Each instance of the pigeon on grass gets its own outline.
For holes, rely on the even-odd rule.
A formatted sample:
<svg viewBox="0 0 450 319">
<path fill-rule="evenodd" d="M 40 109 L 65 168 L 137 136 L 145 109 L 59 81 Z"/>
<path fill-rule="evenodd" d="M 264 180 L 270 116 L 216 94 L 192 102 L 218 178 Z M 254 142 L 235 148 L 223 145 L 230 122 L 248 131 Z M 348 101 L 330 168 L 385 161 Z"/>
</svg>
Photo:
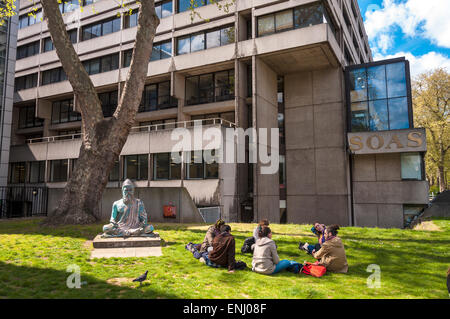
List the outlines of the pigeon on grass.
<svg viewBox="0 0 450 319">
<path fill-rule="evenodd" d="M 148 269 L 145 273 L 138 277 L 133 280 L 133 282 L 139 282 L 140 284 L 140 286 L 143 284 L 141 283 L 147 279 Z"/>
</svg>

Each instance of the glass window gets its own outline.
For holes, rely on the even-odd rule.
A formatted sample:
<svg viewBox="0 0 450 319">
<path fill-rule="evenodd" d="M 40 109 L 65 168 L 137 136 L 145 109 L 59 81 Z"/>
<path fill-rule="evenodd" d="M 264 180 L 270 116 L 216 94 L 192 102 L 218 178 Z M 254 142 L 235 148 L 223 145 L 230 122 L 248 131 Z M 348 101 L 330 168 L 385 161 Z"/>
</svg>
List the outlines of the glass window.
<svg viewBox="0 0 450 319">
<path fill-rule="evenodd" d="M 124 28 L 131 28 L 137 26 L 138 18 L 138 11 L 134 11 L 131 15 L 126 14 L 124 18 Z"/>
<path fill-rule="evenodd" d="M 190 158 L 190 162 L 187 165 L 187 179 L 202 179 L 204 178 L 203 165 L 203 156 L 202 151 L 190 151 L 192 152 L 187 152 L 187 156 L 191 157 Z"/>
<path fill-rule="evenodd" d="M 164 18 L 172 15 L 173 10 L 172 9 L 172 1 L 168 1 L 168 2 L 163 3 L 161 7 L 162 8 L 161 13 L 161 17 Z"/>
<path fill-rule="evenodd" d="M 350 71 L 350 97 L 352 102 L 358 101 L 362 101 L 367 100 L 367 86 L 366 71 L 363 67 L 362 69 L 358 69 Z"/>
<path fill-rule="evenodd" d="M 406 97 L 402 98 L 396 98 L 388 100 L 389 106 L 389 121 L 391 130 L 400 129 L 404 129 L 409 128 L 409 124 L 408 107 L 407 98 Z"/>
<path fill-rule="evenodd" d="M 211 31 L 206 33 L 206 46 L 207 48 L 211 48 L 220 46 L 221 36 L 221 31 L 219 30 L 214 30 L 216 31 Z"/>
<path fill-rule="evenodd" d="M 29 182 L 32 183 L 43 183 L 45 180 L 45 161 L 32 161 L 34 162 L 30 162 L 30 171 Z"/>
<path fill-rule="evenodd" d="M 288 10 L 280 12 L 279 12 L 275 14 L 275 21 L 276 29 L 275 27 L 276 32 L 278 32 L 292 29 L 293 27 L 293 15 L 292 10 Z"/>
<path fill-rule="evenodd" d="M 161 59 L 163 59 L 168 58 L 172 56 L 172 42 L 170 41 L 166 42 L 165 42 L 160 45 L 161 55 Z"/>
<path fill-rule="evenodd" d="M 44 52 L 46 52 L 54 50 L 53 42 L 52 42 L 51 38 L 48 38 L 44 39 Z"/>
<path fill-rule="evenodd" d="M 380 99 L 385 99 L 387 96 L 386 84 L 386 80 L 385 65 L 370 67 L 367 70 L 368 89 L 369 99 L 373 100 Z"/>
<path fill-rule="evenodd" d="M 144 180 L 148 179 L 148 154 L 143 154 L 139 155 L 131 155 L 125 156 L 124 171 L 125 169 L 124 176 L 125 179 Z"/>
<path fill-rule="evenodd" d="M 209 151 L 204 151 L 205 167 L 205 178 L 218 178 L 219 174 L 219 163 L 218 151 L 216 150 L 211 150 L 209 155 Z"/>
<path fill-rule="evenodd" d="M 312 4 L 310 5 L 302 6 L 294 9 L 294 18 L 295 28 L 301 28 L 319 24 L 324 23 L 323 8 L 321 4 Z"/>
<path fill-rule="evenodd" d="M 421 180 L 423 179 L 422 168 L 422 157 L 420 153 L 401 153 L 401 173 L 402 179 L 406 179 Z"/>
<path fill-rule="evenodd" d="M 205 37 L 204 33 L 200 33 L 202 34 L 192 35 L 191 36 L 191 48 L 190 52 L 194 52 L 202 50 L 206 49 L 205 48 Z"/>
<path fill-rule="evenodd" d="M 64 159 L 66 160 L 54 160 L 50 161 L 50 182 L 63 182 L 67 181 L 68 160 Z"/>
<path fill-rule="evenodd" d="M 170 82 L 164 82 L 158 84 L 158 105 L 165 105 L 169 103 L 170 95 Z"/>
<path fill-rule="evenodd" d="M 202 103 L 206 103 L 213 102 L 214 100 L 214 89 L 213 74 L 205 74 L 200 76 L 199 77 L 199 102 Z"/>
<path fill-rule="evenodd" d="M 10 182 L 13 183 L 23 183 L 25 182 L 26 172 L 26 163 L 24 162 L 19 162 L 15 163 L 11 163 L 11 171 Z"/>
<path fill-rule="evenodd" d="M 169 164 L 170 153 L 157 153 L 159 154 L 154 154 L 154 179 L 157 180 L 162 180 L 169 179 L 169 173 L 170 169 Z"/>
<path fill-rule="evenodd" d="M 199 99 L 198 90 L 198 76 L 195 76 L 191 77 L 187 77 L 185 83 L 186 81 L 186 103 L 189 104 L 194 104 L 198 103 L 198 97 Z"/>
<path fill-rule="evenodd" d="M 161 56 L 161 50 L 159 45 L 153 45 L 152 51 L 151 55 L 150 60 L 151 61 L 159 60 Z"/>
<path fill-rule="evenodd" d="M 191 0 L 177 0 L 178 2 L 177 9 L 178 7 L 178 13 L 186 11 L 191 7 Z M 193 0 L 193 7 L 195 8 L 200 7 L 206 5 L 206 1 L 204 0 Z"/>
<path fill-rule="evenodd" d="M 369 101 L 369 106 L 370 128 L 369 126 L 370 131 L 390 130 L 389 129 L 388 113 L 387 106 L 387 99 L 379 100 Z"/>
<path fill-rule="evenodd" d="M 355 132 L 367 131 L 368 127 L 368 107 L 367 102 L 358 102 L 356 103 L 352 103 L 351 106 L 351 114 L 352 116 L 351 121 L 352 127 L 352 131 Z"/>
<path fill-rule="evenodd" d="M 275 32 L 275 22 L 274 15 L 272 14 L 267 16 L 261 17 L 258 18 L 258 36 L 262 36 L 272 34 Z"/>
<path fill-rule="evenodd" d="M 190 52 L 190 37 L 188 36 L 189 37 L 179 38 L 178 37 L 177 44 L 177 54 L 180 55 L 185 54 Z"/>
<path fill-rule="evenodd" d="M 232 43 L 236 42 L 235 41 L 235 27 L 233 26 L 229 26 L 231 27 L 224 28 L 220 30 L 220 45 L 224 45 Z"/>
<path fill-rule="evenodd" d="M 128 50 L 124 52 L 124 63 L 123 67 L 129 67 L 131 63 L 132 55 L 132 50 Z"/>
<path fill-rule="evenodd" d="M 398 63 L 386 64 L 387 85 L 388 89 L 388 98 L 397 97 L 402 97 L 407 95 L 406 88 L 406 82 L 405 63 L 402 62 Z"/>
</svg>

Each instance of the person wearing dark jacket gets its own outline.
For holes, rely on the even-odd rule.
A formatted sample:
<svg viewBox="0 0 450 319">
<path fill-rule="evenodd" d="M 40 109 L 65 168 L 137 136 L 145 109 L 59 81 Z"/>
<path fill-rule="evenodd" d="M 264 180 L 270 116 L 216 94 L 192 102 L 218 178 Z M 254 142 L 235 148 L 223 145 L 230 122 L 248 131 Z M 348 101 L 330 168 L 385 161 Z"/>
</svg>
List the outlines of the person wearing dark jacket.
<svg viewBox="0 0 450 319">
<path fill-rule="evenodd" d="M 212 244 L 213 250 L 209 253 L 208 257 L 210 261 L 220 266 L 227 267 L 229 272 L 234 272 L 236 262 L 235 259 L 235 240 L 231 233 L 231 227 L 228 225 L 222 225 L 220 228 L 220 234 L 214 237 Z"/>
</svg>

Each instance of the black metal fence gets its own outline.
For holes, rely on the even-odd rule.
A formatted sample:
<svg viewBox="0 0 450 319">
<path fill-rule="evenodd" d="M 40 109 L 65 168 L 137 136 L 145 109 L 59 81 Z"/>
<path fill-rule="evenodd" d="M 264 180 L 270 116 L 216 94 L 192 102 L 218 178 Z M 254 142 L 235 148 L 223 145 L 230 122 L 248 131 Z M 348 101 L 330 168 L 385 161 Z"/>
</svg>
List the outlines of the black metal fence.
<svg viewBox="0 0 450 319">
<path fill-rule="evenodd" d="M 7 186 L 5 187 L 0 187 L 0 218 L 13 218 L 22 217 L 43 216 L 47 216 L 48 192 L 48 187 L 16 186 Z"/>
</svg>

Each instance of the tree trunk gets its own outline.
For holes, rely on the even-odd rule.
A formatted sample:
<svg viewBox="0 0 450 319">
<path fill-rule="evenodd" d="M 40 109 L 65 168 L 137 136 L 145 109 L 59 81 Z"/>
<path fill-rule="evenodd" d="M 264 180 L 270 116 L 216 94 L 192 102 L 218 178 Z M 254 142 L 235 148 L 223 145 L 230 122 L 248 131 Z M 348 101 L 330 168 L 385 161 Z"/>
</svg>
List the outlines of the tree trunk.
<svg viewBox="0 0 450 319">
<path fill-rule="evenodd" d="M 105 119 L 102 113 L 101 104 L 93 84 L 73 47 L 66 31 L 65 25 L 56 0 L 41 0 L 42 4 L 46 13 L 46 17 L 53 43 L 64 70 L 77 98 L 77 105 L 81 111 L 83 139 L 79 157 L 72 175 L 66 186 L 63 196 L 58 205 L 57 209 L 44 221 L 44 225 L 75 224 L 88 224 L 96 221 L 100 215 L 100 204 L 103 192 L 108 181 L 109 174 L 125 143 L 136 116 L 142 95 L 145 79 L 147 75 L 147 66 L 152 51 L 153 41 L 159 21 L 156 14 L 153 0 L 147 0 L 141 1 L 138 18 L 138 24 L 132 58 L 122 94 L 113 117 Z"/>
<path fill-rule="evenodd" d="M 446 190 L 446 184 L 445 179 L 444 166 L 440 166 L 438 167 L 439 181 L 439 186 L 440 192 L 442 192 Z"/>
</svg>

